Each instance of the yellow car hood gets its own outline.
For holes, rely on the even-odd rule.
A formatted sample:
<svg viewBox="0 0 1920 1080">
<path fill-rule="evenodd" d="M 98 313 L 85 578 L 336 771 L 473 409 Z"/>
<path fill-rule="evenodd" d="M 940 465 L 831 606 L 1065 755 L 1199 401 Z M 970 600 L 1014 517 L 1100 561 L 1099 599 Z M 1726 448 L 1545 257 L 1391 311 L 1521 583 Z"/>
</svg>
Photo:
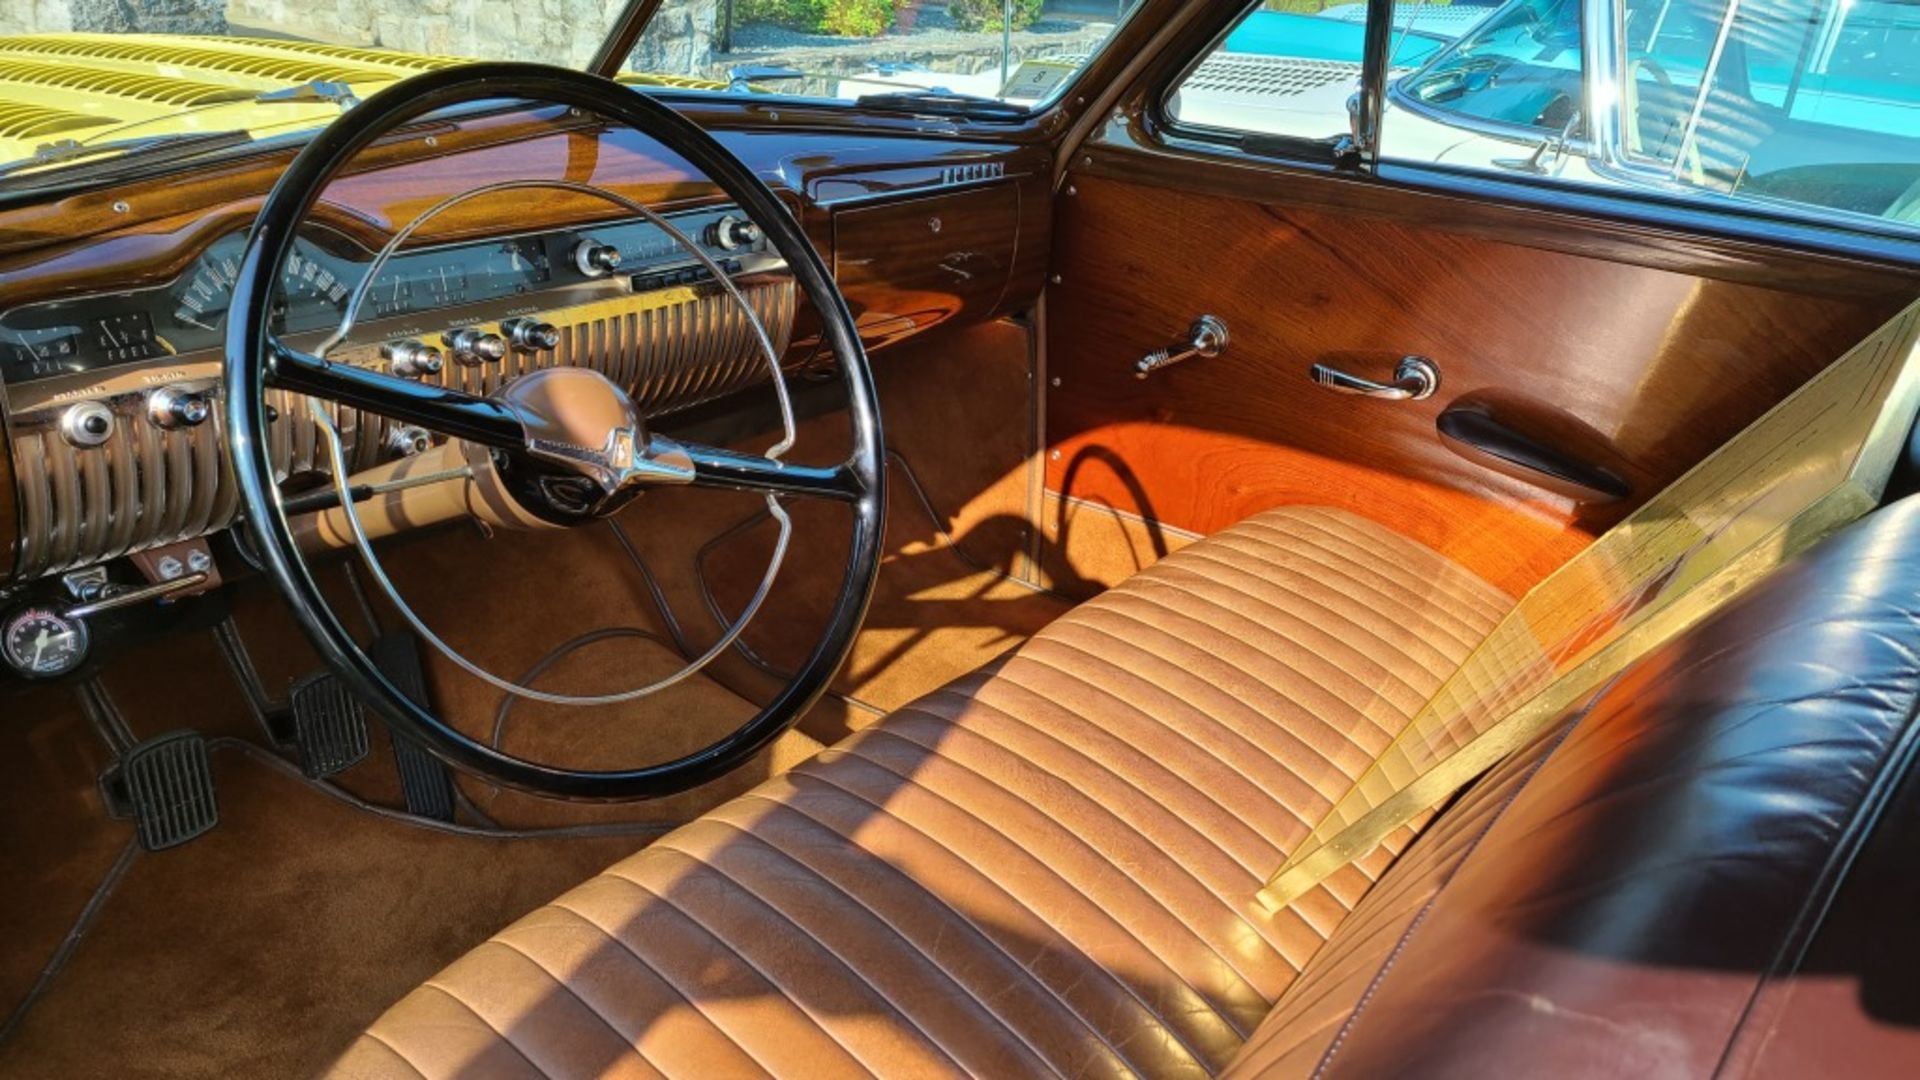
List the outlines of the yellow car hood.
<svg viewBox="0 0 1920 1080">
<path fill-rule="evenodd" d="M 296 41 L 210 36 L 98 34 L 0 35 L 0 166 L 32 157 L 41 147 L 68 140 L 88 144 L 171 133 L 247 129 L 257 137 L 318 126 L 342 112 L 340 103 L 325 100 L 259 101 L 261 94 L 314 83 L 340 83 L 361 98 L 412 74 L 465 62 L 463 58 L 433 56 Z M 627 73 L 621 82 L 707 89 L 725 88 L 721 82 Z"/>
</svg>

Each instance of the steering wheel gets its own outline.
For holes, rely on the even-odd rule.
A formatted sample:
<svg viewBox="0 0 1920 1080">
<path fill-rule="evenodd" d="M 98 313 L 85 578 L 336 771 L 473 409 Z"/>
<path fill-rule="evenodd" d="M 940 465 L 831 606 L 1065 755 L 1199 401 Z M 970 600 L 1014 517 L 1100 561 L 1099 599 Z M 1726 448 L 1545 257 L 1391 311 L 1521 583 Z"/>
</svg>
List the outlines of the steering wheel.
<svg viewBox="0 0 1920 1080">
<path fill-rule="evenodd" d="M 410 77 L 370 97 L 322 129 L 293 160 L 260 208 L 233 287 L 225 341 L 225 415 L 232 470 L 263 564 L 301 626 L 333 669 L 397 728 L 449 763 L 493 782 L 543 795 L 599 801 L 662 797 L 731 771 L 793 724 L 827 687 L 862 623 L 878 571 L 884 518 L 883 435 L 873 377 L 849 310 L 824 263 L 766 182 L 707 132 L 643 93 L 583 72 L 532 64 L 481 62 Z M 276 287 L 300 226 L 330 181 L 363 149 L 411 121 L 451 106 L 484 100 L 564 107 L 631 127 L 704 173 L 761 229 L 817 314 L 844 381 L 854 446 L 848 460 L 834 467 L 799 466 L 778 460 L 791 438 L 791 415 L 773 348 L 760 330 L 789 433 L 775 448 L 760 456 L 682 442 L 650 432 L 625 391 L 589 368 L 551 367 L 524 374 L 485 398 L 326 358 L 326 344 L 315 355 L 287 346 L 273 328 Z M 673 485 L 761 492 L 779 518 L 781 498 L 819 498 L 844 503 L 853 517 L 848 559 L 827 627 L 806 660 L 768 704 L 736 730 L 695 753 L 659 764 L 605 771 L 560 768 L 500 751 L 417 703 L 380 670 L 330 607 L 305 560 L 276 481 L 267 397 L 270 389 L 290 391 L 441 433 L 459 442 L 474 476 L 489 480 L 488 497 L 534 524 L 568 527 L 600 520 L 649 488 Z M 351 502 L 337 431 L 322 423 L 334 447 L 334 483 L 364 558 L 379 573 Z M 614 193 L 593 190 L 686 242 L 666 220 Z M 759 597 L 701 662 L 724 650 L 757 608 Z M 583 701 L 627 700 L 675 680 L 665 680 L 629 694 Z M 740 304 L 747 303 L 725 274 L 715 279 Z M 392 250 L 431 210 L 388 244 Z M 528 187 L 584 185 L 529 180 Z M 770 587 L 782 544 L 760 591 Z M 696 244 L 690 253 L 717 271 Z"/>
</svg>

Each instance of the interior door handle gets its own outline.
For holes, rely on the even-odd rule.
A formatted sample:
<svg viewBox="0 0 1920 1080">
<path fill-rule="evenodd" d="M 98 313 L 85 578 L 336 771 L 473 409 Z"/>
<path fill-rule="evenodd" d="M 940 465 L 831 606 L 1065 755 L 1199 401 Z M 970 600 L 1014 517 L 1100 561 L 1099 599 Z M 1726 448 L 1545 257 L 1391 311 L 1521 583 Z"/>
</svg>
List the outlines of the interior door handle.
<svg viewBox="0 0 1920 1080">
<path fill-rule="evenodd" d="M 1393 383 L 1378 383 L 1317 362 L 1310 368 L 1310 376 L 1315 383 L 1338 392 L 1389 400 L 1420 400 L 1433 396 L 1440 384 L 1440 373 L 1436 364 L 1425 357 L 1415 355 L 1402 358 L 1395 370 Z"/>
</svg>

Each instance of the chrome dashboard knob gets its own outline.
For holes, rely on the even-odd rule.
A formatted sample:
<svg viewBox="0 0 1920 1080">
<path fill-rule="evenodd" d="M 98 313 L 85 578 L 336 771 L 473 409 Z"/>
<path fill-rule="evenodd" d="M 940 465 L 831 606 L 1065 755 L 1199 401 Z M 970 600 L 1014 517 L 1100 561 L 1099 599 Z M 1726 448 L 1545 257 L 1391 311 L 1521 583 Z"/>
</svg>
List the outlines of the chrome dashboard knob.
<svg viewBox="0 0 1920 1080">
<path fill-rule="evenodd" d="M 577 269 L 583 274 L 589 277 L 605 276 L 619 267 L 621 259 L 618 249 L 612 245 L 589 239 L 583 239 L 574 247 L 573 260 Z"/>
<path fill-rule="evenodd" d="M 442 340 L 457 362 L 467 366 L 474 366 L 503 360 L 507 353 L 507 341 L 498 334 L 475 327 L 465 327 L 445 332 Z"/>
<path fill-rule="evenodd" d="M 431 434 L 419 427 L 410 425 L 397 425 L 389 429 L 387 439 L 388 448 L 393 452 L 402 456 L 412 456 L 422 453 L 431 448 L 432 444 Z"/>
<path fill-rule="evenodd" d="M 763 234 L 761 228 L 751 221 L 728 215 L 711 225 L 708 235 L 709 243 L 727 250 L 736 250 L 742 248 L 751 248 L 759 242 Z"/>
<path fill-rule="evenodd" d="M 534 318 L 513 318 L 502 323 L 501 328 L 513 348 L 517 351 L 529 353 L 554 350 L 560 344 L 560 333 L 554 325 Z"/>
<path fill-rule="evenodd" d="M 71 406 L 60 415 L 59 428 L 62 435 L 69 444 L 79 448 L 90 448 L 100 446 L 109 440 L 115 429 L 114 415 L 109 407 L 99 401 L 82 401 Z"/>
<path fill-rule="evenodd" d="M 205 395 L 173 386 L 155 389 L 146 398 L 146 410 L 150 422 L 165 430 L 194 427 L 204 423 L 210 416 L 211 408 Z"/>
<path fill-rule="evenodd" d="M 416 378 L 439 373 L 443 367 L 443 355 L 440 349 L 415 340 L 400 340 L 386 343 L 381 346 L 381 355 L 388 362 L 391 373 L 403 378 Z"/>
</svg>

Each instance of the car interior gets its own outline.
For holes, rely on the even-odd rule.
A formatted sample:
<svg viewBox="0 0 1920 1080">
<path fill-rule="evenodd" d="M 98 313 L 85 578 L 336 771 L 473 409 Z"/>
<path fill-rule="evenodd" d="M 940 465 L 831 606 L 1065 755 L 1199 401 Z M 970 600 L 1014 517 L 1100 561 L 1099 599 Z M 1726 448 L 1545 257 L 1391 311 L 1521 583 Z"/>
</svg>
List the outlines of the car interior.
<svg viewBox="0 0 1920 1080">
<path fill-rule="evenodd" d="M 319 123 L 272 139 L 201 129 L 97 159 L 56 139 L 89 128 L 18 88 L 79 85 L 54 70 L 102 41 L 0 35 L 0 132 L 46 143 L 19 171 L 0 163 L 0 665 L 0 1076 L 1911 1076 L 1920 1065 L 1920 440 L 1920 230 L 1910 222 L 1729 203 L 1728 183 L 1687 195 L 1378 160 L 1382 119 L 1397 8 L 1374 2 L 1345 135 L 1296 145 L 1184 128 L 1167 110 L 1179 82 L 1260 4 L 1137 0 L 1044 98 L 1015 106 L 942 88 L 842 101 L 788 90 L 767 70 L 716 83 L 635 76 L 622 61 L 684 4 L 634 0 L 581 67 L 503 57 L 428 63 L 287 39 L 119 45 L 107 64 L 169 64 L 169 92 L 297 69 Z M 1781 121 L 1858 167 L 1815 121 Z M 1920 176 L 1884 169 L 1856 180 L 1879 192 Z M 118 74 L 102 95 L 159 94 Z"/>
</svg>

